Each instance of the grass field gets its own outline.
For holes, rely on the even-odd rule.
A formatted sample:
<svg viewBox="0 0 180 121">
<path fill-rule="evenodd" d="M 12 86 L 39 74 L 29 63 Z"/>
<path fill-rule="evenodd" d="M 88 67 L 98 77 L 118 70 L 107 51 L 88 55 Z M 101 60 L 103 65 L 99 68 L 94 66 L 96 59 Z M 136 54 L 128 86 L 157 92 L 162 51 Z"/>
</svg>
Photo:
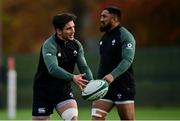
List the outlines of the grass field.
<svg viewBox="0 0 180 121">
<path fill-rule="evenodd" d="M 136 111 L 136 119 L 139 120 L 180 120 L 180 108 L 137 108 Z M 21 109 L 17 111 L 16 121 L 17 120 L 31 120 L 31 110 L 25 109 Z M 86 108 L 80 108 L 79 113 L 79 119 L 82 120 L 90 120 L 90 109 Z M 119 120 L 116 110 L 117 109 L 114 109 L 108 114 L 107 119 L 110 120 Z M 8 120 L 6 112 L 6 110 L 0 110 L 0 120 Z M 57 120 L 61 119 L 55 112 L 51 117 L 52 120 Z"/>
</svg>

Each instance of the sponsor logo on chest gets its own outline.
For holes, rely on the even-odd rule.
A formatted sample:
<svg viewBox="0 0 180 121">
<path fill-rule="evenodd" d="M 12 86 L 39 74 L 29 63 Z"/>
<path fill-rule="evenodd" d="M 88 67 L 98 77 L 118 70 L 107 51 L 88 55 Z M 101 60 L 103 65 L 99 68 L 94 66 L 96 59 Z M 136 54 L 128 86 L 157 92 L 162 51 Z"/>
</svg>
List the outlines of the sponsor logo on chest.
<svg viewBox="0 0 180 121">
<path fill-rule="evenodd" d="M 116 42 L 116 40 L 114 38 L 112 41 L 112 45 L 114 46 Z"/>
<path fill-rule="evenodd" d="M 73 52 L 73 56 L 77 56 L 77 52 L 78 53 L 75 49 Z"/>
<path fill-rule="evenodd" d="M 111 42 L 111 44 L 113 47 L 116 43 L 116 40 L 114 38 Z M 101 40 L 99 43 L 100 47 L 103 43 Z"/>
<path fill-rule="evenodd" d="M 56 55 L 59 57 L 61 57 L 61 53 L 60 52 Z"/>
</svg>

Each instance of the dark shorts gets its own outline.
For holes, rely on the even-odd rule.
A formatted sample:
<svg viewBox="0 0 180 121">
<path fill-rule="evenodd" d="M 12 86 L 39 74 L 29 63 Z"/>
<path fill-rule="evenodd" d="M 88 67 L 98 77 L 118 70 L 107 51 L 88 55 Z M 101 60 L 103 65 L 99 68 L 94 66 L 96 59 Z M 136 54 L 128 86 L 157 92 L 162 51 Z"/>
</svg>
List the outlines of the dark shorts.
<svg viewBox="0 0 180 121">
<path fill-rule="evenodd" d="M 125 85 L 123 84 L 123 80 L 115 80 L 110 84 L 107 94 L 101 99 L 106 99 L 111 101 L 113 102 L 117 102 L 130 101 L 134 101 L 135 99 L 135 86 L 133 85 Z"/>
<path fill-rule="evenodd" d="M 70 99 L 74 99 L 74 97 L 71 91 L 71 88 L 68 86 L 63 87 L 61 88 L 54 86 L 51 88 L 49 85 L 47 89 L 45 86 L 41 86 L 39 87 L 34 87 L 33 98 L 32 112 L 32 116 L 48 116 L 53 113 L 53 111 L 57 104 L 66 100 Z"/>
</svg>

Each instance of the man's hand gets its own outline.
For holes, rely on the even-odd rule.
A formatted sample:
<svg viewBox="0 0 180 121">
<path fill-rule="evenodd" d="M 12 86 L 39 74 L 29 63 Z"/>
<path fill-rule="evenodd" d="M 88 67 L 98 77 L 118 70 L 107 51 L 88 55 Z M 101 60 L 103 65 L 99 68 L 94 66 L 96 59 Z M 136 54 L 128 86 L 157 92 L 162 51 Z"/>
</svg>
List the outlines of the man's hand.
<svg viewBox="0 0 180 121">
<path fill-rule="evenodd" d="M 105 80 L 109 83 L 111 83 L 114 79 L 112 75 L 110 74 L 109 74 L 105 76 L 104 75 L 103 80 Z"/>
<path fill-rule="evenodd" d="M 73 76 L 73 80 L 75 83 L 80 89 L 82 91 L 89 81 L 82 78 L 84 75 L 85 77 L 85 72 L 84 74 L 80 74 L 76 75 Z"/>
</svg>

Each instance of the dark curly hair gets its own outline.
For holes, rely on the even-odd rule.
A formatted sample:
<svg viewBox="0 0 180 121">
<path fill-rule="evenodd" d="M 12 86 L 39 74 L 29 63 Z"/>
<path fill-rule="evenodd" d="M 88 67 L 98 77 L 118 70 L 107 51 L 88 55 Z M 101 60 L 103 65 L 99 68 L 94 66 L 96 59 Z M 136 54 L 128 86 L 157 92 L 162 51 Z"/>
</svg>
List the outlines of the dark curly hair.
<svg viewBox="0 0 180 121">
<path fill-rule="evenodd" d="M 64 26 L 69 22 L 71 21 L 75 21 L 77 17 L 73 14 L 69 13 L 61 13 L 63 14 L 58 14 L 53 17 L 53 19 L 52 23 L 55 29 L 58 29 L 63 30 Z"/>
</svg>

